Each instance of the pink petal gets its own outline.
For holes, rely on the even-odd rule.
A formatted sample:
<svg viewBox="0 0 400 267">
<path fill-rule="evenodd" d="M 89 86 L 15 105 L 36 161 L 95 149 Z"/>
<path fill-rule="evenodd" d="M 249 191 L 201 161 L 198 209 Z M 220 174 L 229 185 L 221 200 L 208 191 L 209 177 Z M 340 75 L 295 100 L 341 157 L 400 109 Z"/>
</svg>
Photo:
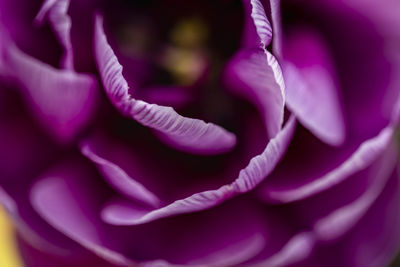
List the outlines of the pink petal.
<svg viewBox="0 0 400 267">
<path fill-rule="evenodd" d="M 226 79 L 234 92 L 248 99 L 255 104 L 264 118 L 269 137 L 272 138 L 279 132 L 282 126 L 284 115 L 285 93 L 285 85 L 283 79 L 281 70 L 279 65 L 275 58 L 267 51 L 263 49 L 255 50 L 244 50 L 238 53 L 231 61 L 228 65 L 226 72 Z"/>
<path fill-rule="evenodd" d="M 266 15 L 264 7 L 260 0 L 244 0 L 243 4 L 245 8 L 246 16 L 246 22 L 247 26 L 244 33 L 245 35 L 246 46 L 253 47 L 260 47 L 264 49 L 271 43 L 272 39 L 272 28 L 270 23 Z"/>
<path fill-rule="evenodd" d="M 58 167 L 43 175 L 33 187 L 31 193 L 31 202 L 36 211 L 53 227 L 81 245 L 99 256 L 115 264 L 120 265 L 132 264 L 128 259 L 103 243 L 102 236 L 106 234 L 101 227 L 93 220 L 89 205 L 91 196 L 79 194 L 80 188 L 75 186 L 76 181 L 81 180 L 83 184 L 85 179 L 84 173 L 78 170 L 76 166 L 65 166 Z"/>
<path fill-rule="evenodd" d="M 293 116 L 273 140 L 272 138 L 262 154 L 253 158 L 246 168 L 241 171 L 238 178 L 231 184 L 222 186 L 219 189 L 206 191 L 194 194 L 184 199 L 177 200 L 168 205 L 158 209 L 147 209 L 125 200 L 119 199 L 113 200 L 106 204 L 102 212 L 102 216 L 105 221 L 112 224 L 123 225 L 134 225 L 143 224 L 154 220 L 179 214 L 188 213 L 208 209 L 225 201 L 238 194 L 249 191 L 256 187 L 276 166 L 283 155 L 292 137 L 295 127 L 295 120 Z"/>
<path fill-rule="evenodd" d="M 61 142 L 70 141 L 88 122 L 91 118 L 97 101 L 97 83 L 95 78 L 88 75 L 80 74 L 70 71 L 58 70 L 25 54 L 10 42 L 5 50 L 3 50 L 3 62 L 6 67 L 2 73 L 5 77 L 10 77 L 21 85 L 26 98 L 32 108 L 34 114 L 42 124 L 46 128 Z"/>
<path fill-rule="evenodd" d="M 95 145 L 93 141 L 89 140 L 82 143 L 81 148 L 81 153 L 93 162 L 94 162 L 101 173 L 108 183 L 121 193 L 130 198 L 141 201 L 155 207 L 159 206 L 160 201 L 156 195 L 150 191 L 143 185 L 128 175 L 123 169 L 113 162 L 103 157 L 98 151 L 98 146 Z"/>
<path fill-rule="evenodd" d="M 381 131 L 379 135 L 362 143 L 356 151 L 341 164 L 324 175 L 316 178 L 311 182 L 305 183 L 299 186 L 287 186 L 278 188 L 267 184 L 261 190 L 265 198 L 269 200 L 286 203 L 295 201 L 309 197 L 328 189 L 340 183 L 350 176 L 366 168 L 375 160 L 379 157 L 389 144 L 393 136 L 393 128 L 390 126 Z"/>
<path fill-rule="evenodd" d="M 344 143 L 346 132 L 343 112 L 340 102 L 339 92 L 332 60 L 325 45 L 318 35 L 309 31 L 303 30 L 298 30 L 290 35 L 290 39 L 286 40 L 284 59 L 288 62 L 284 64 L 284 73 L 287 90 L 287 104 L 290 110 L 295 113 L 301 123 L 323 141 L 331 145 L 340 145 Z"/>
<path fill-rule="evenodd" d="M 368 174 L 370 178 L 374 178 L 374 180 L 364 193 L 354 201 L 333 211 L 325 217 L 317 221 L 314 226 L 315 231 L 319 239 L 324 240 L 334 239 L 343 235 L 356 225 L 372 206 L 384 189 L 389 180 L 398 161 L 398 153 L 393 147 L 389 147 L 374 166 L 373 166 Z"/>
<path fill-rule="evenodd" d="M 304 232 L 293 236 L 280 250 L 268 258 L 250 266 L 255 267 L 259 267 L 268 266 L 272 267 L 287 266 L 296 263 L 305 259 L 311 254 L 316 241 L 314 236 L 312 232 Z"/>
<path fill-rule="evenodd" d="M 281 0 L 270 0 L 271 15 L 273 32 L 274 32 L 273 41 L 273 52 L 276 58 L 277 57 L 279 61 L 280 59 L 281 61 L 282 51 L 282 44 L 283 34 L 281 12 Z"/>
<path fill-rule="evenodd" d="M 97 15 L 95 27 L 95 53 L 98 67 L 107 93 L 113 103 L 121 113 L 132 118 L 142 124 L 156 130 L 165 135 L 170 142 L 178 148 L 192 153 L 209 154 L 221 153 L 231 150 L 237 141 L 235 135 L 212 123 L 206 123 L 202 120 L 186 118 L 176 113 L 171 107 L 161 106 L 154 104 L 150 104 L 143 101 L 132 98 L 128 92 L 129 88 L 127 83 L 122 74 L 122 68 L 107 41 L 102 25 L 102 18 Z"/>
<path fill-rule="evenodd" d="M 39 24 L 43 24 L 46 16 L 48 16 L 48 19 L 58 39 L 62 45 L 64 49 L 64 53 L 62 63 L 63 68 L 71 70 L 74 68 L 73 56 L 73 51 L 70 33 L 71 31 L 71 18 L 67 15 L 68 7 L 69 9 L 70 0 L 46 0 L 43 4 L 40 10 L 35 19 L 35 22 Z"/>
</svg>

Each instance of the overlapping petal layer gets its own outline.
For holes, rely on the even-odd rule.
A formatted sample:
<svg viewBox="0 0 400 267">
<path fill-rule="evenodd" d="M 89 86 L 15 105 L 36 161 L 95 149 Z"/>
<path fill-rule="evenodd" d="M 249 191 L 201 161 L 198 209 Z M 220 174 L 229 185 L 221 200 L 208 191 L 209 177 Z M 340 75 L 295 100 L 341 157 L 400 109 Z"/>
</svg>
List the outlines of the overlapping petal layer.
<svg viewBox="0 0 400 267">
<path fill-rule="evenodd" d="M 95 30 L 95 53 L 98 67 L 106 91 L 110 99 L 120 112 L 125 115 L 131 117 L 140 123 L 156 130 L 165 135 L 166 139 L 174 145 L 181 149 L 189 152 L 210 154 L 226 152 L 232 149 L 236 142 L 236 138 L 234 134 L 230 133 L 219 126 L 196 119 L 192 119 L 184 117 L 176 113 L 171 107 L 161 106 L 154 104 L 150 104 L 143 101 L 132 98 L 128 92 L 129 88 L 127 83 L 122 74 L 122 68 L 108 43 L 103 28 L 102 19 L 99 15 L 96 17 Z"/>
</svg>

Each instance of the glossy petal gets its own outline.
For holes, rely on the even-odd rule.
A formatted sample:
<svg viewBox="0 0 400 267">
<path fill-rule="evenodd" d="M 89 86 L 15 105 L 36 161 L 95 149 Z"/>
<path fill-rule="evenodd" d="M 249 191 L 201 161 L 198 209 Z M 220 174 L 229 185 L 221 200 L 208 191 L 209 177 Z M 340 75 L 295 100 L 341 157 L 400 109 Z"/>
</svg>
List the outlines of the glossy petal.
<svg viewBox="0 0 400 267">
<path fill-rule="evenodd" d="M 103 29 L 101 16 L 97 16 L 95 27 L 95 52 L 97 64 L 107 93 L 113 103 L 121 113 L 132 118 L 142 124 L 158 131 L 163 134 L 170 143 L 178 148 L 188 152 L 204 154 L 212 154 L 225 152 L 231 150 L 236 143 L 236 139 L 235 135 L 214 124 L 195 119 L 186 118 L 176 113 L 171 107 L 161 106 L 154 104 L 150 104 L 143 101 L 132 98 L 128 91 L 129 89 L 128 85 L 122 74 L 122 67 L 119 63 L 112 49 L 108 43 Z"/>
<path fill-rule="evenodd" d="M 226 73 L 226 81 L 234 92 L 248 99 L 255 104 L 264 118 L 269 137 L 272 138 L 280 131 L 283 122 L 285 98 L 285 85 L 283 79 L 281 70 L 279 65 L 275 58 L 267 51 L 263 49 L 256 49 L 254 50 L 244 50 L 240 52 L 232 59 L 227 68 Z"/>
<path fill-rule="evenodd" d="M 346 160 L 341 164 L 324 175 L 317 178 L 310 182 L 295 186 L 289 184 L 283 187 L 276 187 L 267 185 L 261 190 L 264 197 L 269 200 L 286 203 L 306 198 L 328 189 L 340 183 L 353 174 L 368 167 L 373 161 L 380 157 L 382 153 L 388 146 L 393 136 L 393 129 L 391 125 L 381 131 L 379 135 L 365 142 Z"/>
<path fill-rule="evenodd" d="M 346 132 L 345 128 L 344 115 L 340 102 L 339 91 L 337 86 L 337 82 L 332 60 L 324 43 L 317 34 L 306 30 L 297 30 L 297 32 L 291 34 L 289 39 L 286 41 L 284 57 L 288 63 L 284 64 L 284 75 L 286 84 L 287 104 L 290 110 L 295 113 L 301 123 L 323 141 L 332 145 L 340 145 L 344 143 Z"/>
<path fill-rule="evenodd" d="M 94 77 L 65 70 L 58 70 L 29 56 L 24 53 L 11 43 L 8 43 L 7 48 L 2 51 L 4 63 L 7 66 L 1 74 L 14 80 L 21 85 L 22 92 L 31 106 L 34 115 L 38 118 L 39 122 L 53 134 L 59 141 L 64 142 L 70 141 L 88 122 L 91 118 L 97 101 L 97 83 Z"/>
<path fill-rule="evenodd" d="M 112 224 L 123 225 L 134 225 L 146 223 L 154 220 L 179 214 L 193 212 L 208 209 L 238 194 L 250 191 L 266 178 L 272 171 L 283 155 L 290 141 L 295 128 L 295 120 L 293 116 L 278 135 L 269 142 L 263 153 L 253 158 L 245 169 L 240 172 L 238 178 L 231 184 L 222 186 L 219 189 L 206 191 L 194 194 L 184 199 L 177 200 L 168 205 L 158 209 L 147 209 L 122 199 L 111 200 L 104 208 L 102 212 L 102 216 L 105 221 Z"/>
<path fill-rule="evenodd" d="M 35 19 L 35 22 L 43 25 L 46 15 L 58 39 L 62 45 L 64 49 L 64 55 L 61 63 L 63 67 L 70 70 L 74 68 L 73 56 L 73 50 L 72 46 L 70 33 L 71 29 L 71 19 L 67 13 L 69 6 L 71 0 L 45 0 L 40 10 Z"/>
</svg>

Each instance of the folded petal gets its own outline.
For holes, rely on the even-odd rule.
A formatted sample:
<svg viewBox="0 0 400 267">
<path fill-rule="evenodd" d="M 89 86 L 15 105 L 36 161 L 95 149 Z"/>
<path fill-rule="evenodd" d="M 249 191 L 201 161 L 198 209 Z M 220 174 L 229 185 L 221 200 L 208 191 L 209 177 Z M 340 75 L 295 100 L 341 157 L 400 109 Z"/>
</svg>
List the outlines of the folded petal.
<svg viewBox="0 0 400 267">
<path fill-rule="evenodd" d="M 323 141 L 331 145 L 340 145 L 344 143 L 346 132 L 344 119 L 344 115 L 340 101 L 340 92 L 332 59 L 325 44 L 318 35 L 307 30 L 298 30 L 290 34 L 288 40 L 285 40 L 284 60 L 288 62 L 283 65 L 287 97 L 287 104 L 289 108 L 298 118 L 301 123 Z"/>
<path fill-rule="evenodd" d="M 106 91 L 112 102 L 120 112 L 127 116 L 131 117 L 143 125 L 154 129 L 165 135 L 166 139 L 178 148 L 188 152 L 212 154 L 225 152 L 232 149 L 236 142 L 236 136 L 213 123 L 206 123 L 202 120 L 186 118 L 178 114 L 170 107 L 161 106 L 154 104 L 150 104 L 143 101 L 132 98 L 128 91 L 129 89 L 128 85 L 122 74 L 122 67 L 119 63 L 112 49 L 108 43 L 103 29 L 101 16 L 97 16 L 95 26 L 95 52 L 97 64 Z"/>
<path fill-rule="evenodd" d="M 346 229 L 345 235 L 336 242 L 327 242 L 323 237 L 323 241 L 316 246 L 313 256 L 302 265 L 306 267 L 315 266 L 323 266 L 332 267 L 336 266 L 353 267 L 369 267 L 392 266 L 389 262 L 393 261 L 400 247 L 400 231 L 398 226 L 400 222 L 400 218 L 398 210 L 400 206 L 398 177 L 399 176 L 397 169 L 390 177 L 383 190 L 368 209 L 358 220 L 356 224 L 349 220 L 351 228 Z M 341 210 L 336 214 L 340 219 L 336 220 L 332 219 L 332 234 L 338 229 L 343 229 L 343 221 L 346 221 L 345 217 L 359 217 L 359 211 L 356 207 L 354 216 L 350 215 L 351 212 L 344 216 L 340 216 Z M 325 234 L 331 230 L 327 228 L 322 237 L 331 236 Z M 359 206 L 365 199 L 360 202 L 356 201 L 354 207 Z M 388 179 L 384 179 L 386 183 Z M 335 221 L 338 223 L 336 227 Z"/>
<path fill-rule="evenodd" d="M 64 49 L 64 55 L 61 63 L 63 67 L 70 70 L 74 68 L 73 56 L 73 51 L 70 33 L 71 29 L 71 18 L 67 15 L 68 7 L 69 9 L 70 0 L 45 0 L 40 10 L 35 19 L 35 22 L 39 24 L 43 24 L 46 15 L 58 39 L 62 45 Z"/>
<path fill-rule="evenodd" d="M 260 266 L 258 267 L 269 266 L 274 267 L 291 265 L 301 261 L 307 258 L 312 252 L 316 240 L 312 232 L 303 232 L 295 235 L 290 239 L 287 242 L 280 250 L 266 259 L 251 265 L 249 265 L 253 267 Z"/>
<path fill-rule="evenodd" d="M 3 63 L 5 67 L 1 74 L 12 79 L 18 83 L 26 100 L 30 105 L 34 115 L 43 126 L 53 134 L 56 139 L 62 142 L 67 142 L 74 138 L 77 133 L 89 122 L 94 111 L 97 100 L 97 82 L 95 78 L 88 75 L 80 74 L 66 70 L 58 70 L 25 54 L 20 50 L 11 42 L 8 41 L 2 52 Z"/>
<path fill-rule="evenodd" d="M 231 90 L 249 100 L 256 105 L 264 119 L 269 138 L 273 138 L 280 130 L 282 126 L 284 115 L 285 93 L 285 86 L 282 75 L 281 69 L 274 56 L 264 49 L 260 49 L 243 50 L 235 55 L 228 65 L 226 71 L 226 81 L 230 86 Z"/>
<path fill-rule="evenodd" d="M 352 175 L 366 168 L 378 158 L 381 157 L 382 153 L 386 150 L 392 139 L 394 131 L 393 127 L 389 126 L 381 131 L 380 134 L 373 138 L 362 143 L 357 150 L 353 153 L 344 161 L 334 168 L 322 175 L 313 177 L 313 181 L 307 181 L 306 178 L 302 184 L 290 182 L 291 178 L 299 176 L 303 174 L 297 169 L 295 173 L 291 172 L 285 174 L 283 173 L 277 173 L 276 175 L 284 179 L 274 180 L 278 183 L 271 183 L 270 185 L 268 180 L 262 187 L 260 193 L 267 201 L 286 203 L 303 199 L 312 196 L 330 188 L 342 182 Z"/>
<path fill-rule="evenodd" d="M 281 13 L 281 0 L 270 0 L 271 17 L 272 23 L 272 28 L 274 33 L 273 42 L 273 52 L 276 57 L 280 60 L 282 55 L 282 51 L 283 33 Z"/>
<path fill-rule="evenodd" d="M 250 191 L 260 183 L 270 174 L 285 152 L 290 141 L 295 128 L 295 120 L 293 116 L 273 140 L 272 138 L 263 152 L 263 153 L 253 158 L 245 169 L 241 170 L 237 179 L 229 185 L 225 185 L 215 190 L 204 191 L 176 201 L 166 206 L 156 209 L 150 209 L 120 198 L 114 199 L 105 205 L 102 214 L 103 219 L 109 223 L 119 225 L 135 225 L 147 223 L 158 219 L 184 213 L 189 213 L 207 209 L 219 204 L 236 195 Z"/>
<path fill-rule="evenodd" d="M 83 172 L 79 166 L 68 164 L 64 166 L 58 166 L 43 175 L 33 187 L 30 196 L 32 205 L 39 214 L 52 226 L 56 229 L 92 252 L 114 264 L 119 265 L 128 265 L 133 263 L 127 258 L 113 249 L 107 241 L 103 238 L 107 231 L 101 224 L 97 223 L 93 215 L 96 192 L 89 193 L 80 187 L 88 183 L 87 173 Z"/>
<path fill-rule="evenodd" d="M 239 264 L 253 257 L 260 252 L 265 244 L 265 219 L 256 205 L 251 205 L 250 200 L 238 200 L 228 205 L 222 206 L 203 214 L 195 214 L 164 220 L 141 226 L 120 228 L 103 224 L 95 214 L 97 202 L 101 194 L 89 186 L 97 180 L 86 177 L 86 173 L 72 165 L 61 165 L 43 175 L 34 186 L 31 195 L 31 202 L 40 215 L 54 227 L 94 253 L 114 264 L 126 266 L 167 266 L 178 264 L 222 266 Z M 192 242 L 192 246 L 187 246 L 188 242 Z"/>
<path fill-rule="evenodd" d="M 257 47 L 265 48 L 271 43 L 272 37 L 272 27 L 268 19 L 263 5 L 260 0 L 244 0 L 243 3 L 245 9 L 246 15 L 246 27 L 244 32 L 245 36 L 244 40 L 245 42 L 245 46 L 248 46 L 252 48 Z"/>
<path fill-rule="evenodd" d="M 381 194 L 394 172 L 399 158 L 398 153 L 393 146 L 386 149 L 384 154 L 379 158 L 375 164 L 371 166 L 369 171 L 366 175 L 366 179 L 372 179 L 372 181 L 365 191 L 355 200 L 338 208 L 316 222 L 314 226 L 314 231 L 320 240 L 330 240 L 335 239 L 343 235 L 356 225 L 372 206 Z"/>
<path fill-rule="evenodd" d="M 272 40 L 272 27 L 266 14 L 266 10 L 260 0 L 243 1 L 245 12 L 244 48 L 235 55 L 227 65 L 225 80 L 231 90 L 255 104 L 265 119 L 265 123 L 269 137 L 272 138 L 278 133 L 282 126 L 284 113 L 285 97 L 285 86 L 280 66 L 276 59 L 267 49 Z"/>
<path fill-rule="evenodd" d="M 121 193 L 130 198 L 134 200 L 138 200 L 151 206 L 156 207 L 160 205 L 160 201 L 156 195 L 150 191 L 142 184 L 133 178 L 124 171 L 121 167 L 107 159 L 98 152 L 101 147 L 95 144 L 94 140 L 89 140 L 82 142 L 80 149 L 83 155 L 84 155 L 94 163 L 103 175 L 103 176 L 109 184 Z M 133 162 L 130 163 L 133 165 Z"/>
</svg>

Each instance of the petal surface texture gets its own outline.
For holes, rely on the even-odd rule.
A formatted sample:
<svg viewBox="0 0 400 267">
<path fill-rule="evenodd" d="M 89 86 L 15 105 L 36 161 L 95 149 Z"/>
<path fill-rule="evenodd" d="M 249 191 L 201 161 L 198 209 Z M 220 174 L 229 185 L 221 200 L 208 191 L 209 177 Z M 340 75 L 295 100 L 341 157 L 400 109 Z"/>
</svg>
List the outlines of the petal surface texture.
<svg viewBox="0 0 400 267">
<path fill-rule="evenodd" d="M 112 224 L 121 225 L 134 225 L 146 223 L 154 220 L 179 214 L 193 212 L 208 209 L 238 194 L 247 192 L 253 189 L 267 177 L 272 171 L 282 157 L 290 141 L 294 131 L 296 123 L 294 117 L 291 117 L 285 126 L 274 139 L 271 139 L 263 153 L 253 158 L 245 168 L 241 170 L 237 179 L 229 185 L 225 185 L 215 190 L 206 191 L 194 194 L 186 198 L 178 200 L 166 206 L 156 209 L 146 209 L 131 202 L 124 199 L 115 199 L 106 204 L 102 212 L 102 216 L 105 221 Z"/>
<path fill-rule="evenodd" d="M 102 18 L 97 15 L 95 26 L 95 55 L 99 71 L 106 91 L 111 101 L 121 113 L 132 118 L 141 124 L 156 130 L 166 136 L 161 140 L 165 140 L 173 146 L 184 151 L 189 152 L 203 154 L 213 154 L 222 153 L 230 150 L 236 145 L 236 136 L 217 125 L 199 120 L 184 117 L 175 112 L 173 108 L 154 104 L 150 104 L 143 101 L 132 98 L 128 91 L 129 87 L 125 79 L 122 74 L 122 67 L 119 63 L 112 49 L 108 43 L 103 28 Z"/>
</svg>

